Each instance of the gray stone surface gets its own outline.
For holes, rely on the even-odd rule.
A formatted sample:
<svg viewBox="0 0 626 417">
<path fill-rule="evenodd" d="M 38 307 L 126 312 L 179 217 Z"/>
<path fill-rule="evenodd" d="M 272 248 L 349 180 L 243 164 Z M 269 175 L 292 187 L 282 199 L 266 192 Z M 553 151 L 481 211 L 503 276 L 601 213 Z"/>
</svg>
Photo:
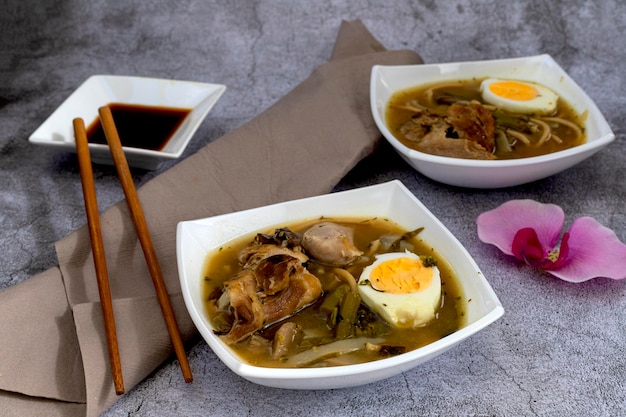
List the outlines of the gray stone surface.
<svg viewBox="0 0 626 417">
<path fill-rule="evenodd" d="M 258 114 L 307 77 L 313 69 L 329 58 L 340 21 L 360 18 L 388 49 L 410 48 L 419 52 L 427 63 L 501 58 L 550 53 L 597 103 L 616 133 L 617 140 L 608 148 L 570 170 L 541 181 L 508 189 L 485 191 L 461 189 L 435 183 L 414 172 L 385 145 L 339 183 L 338 191 L 398 178 L 459 238 L 476 260 L 506 307 L 504 317 L 481 333 L 429 363 L 379 383 L 349 389 L 321 391 L 285 391 L 254 385 L 232 374 L 202 341 L 195 344 L 189 354 L 196 381 L 185 385 L 175 361 L 165 364 L 103 414 L 108 417 L 131 416 L 321 415 L 398 416 L 613 416 L 626 414 L 626 282 L 599 279 L 580 284 L 568 284 L 514 262 L 477 240 L 475 216 L 511 198 L 530 198 L 563 206 L 568 224 L 579 216 L 590 215 L 614 230 L 626 242 L 625 119 L 626 3 L 618 0 L 597 1 L 408 1 L 379 2 L 358 0 L 310 1 L 114 1 L 4 0 L 0 19 L 0 290 L 57 264 L 53 243 L 85 223 L 76 155 L 28 144 L 27 137 L 86 78 L 94 74 L 138 75 L 222 83 L 229 89 L 194 138 L 184 157 Z M 108 167 L 95 168 L 100 208 L 108 207 L 124 197 L 114 170 Z M 133 179 L 140 185 L 176 163 L 171 161 L 155 172 L 136 172 Z"/>
</svg>

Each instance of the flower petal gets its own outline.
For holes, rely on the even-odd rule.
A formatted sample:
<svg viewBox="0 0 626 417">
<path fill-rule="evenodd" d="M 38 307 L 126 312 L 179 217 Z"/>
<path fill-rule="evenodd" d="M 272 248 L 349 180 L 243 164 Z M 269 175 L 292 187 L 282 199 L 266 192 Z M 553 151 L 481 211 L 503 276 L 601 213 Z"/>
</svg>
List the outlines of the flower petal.
<svg viewBox="0 0 626 417">
<path fill-rule="evenodd" d="M 544 267 L 543 263 L 546 259 L 546 250 L 541 245 L 534 229 L 530 228 L 522 228 L 515 234 L 512 246 L 512 254 L 517 258 L 532 266 L 542 268 Z"/>
<path fill-rule="evenodd" d="M 477 221 L 479 239 L 486 243 L 495 245 L 506 254 L 513 255 L 512 247 L 515 235 L 520 229 L 533 228 L 542 247 L 546 251 L 551 250 L 559 239 L 562 229 L 565 216 L 563 211 L 559 206 L 552 204 L 545 204 L 529 199 L 523 200 L 511 200 L 490 211 L 485 212 L 478 216 Z"/>
<path fill-rule="evenodd" d="M 543 269 L 552 269 L 563 264 L 559 257 L 559 264 L 556 263 L 546 255 L 546 251 L 541 245 L 534 229 L 530 228 L 522 228 L 515 235 L 512 247 L 513 255 L 517 258 L 536 268 Z M 567 237 L 567 233 L 564 238 Z"/>
<path fill-rule="evenodd" d="M 562 267 L 548 272 L 561 279 L 571 282 L 581 282 L 598 277 L 604 277 L 614 279 L 626 279 L 626 245 L 619 240 L 614 232 L 590 217 L 581 217 L 574 222 L 569 231 L 570 236 L 568 242 L 569 250 L 568 259 Z"/>
</svg>

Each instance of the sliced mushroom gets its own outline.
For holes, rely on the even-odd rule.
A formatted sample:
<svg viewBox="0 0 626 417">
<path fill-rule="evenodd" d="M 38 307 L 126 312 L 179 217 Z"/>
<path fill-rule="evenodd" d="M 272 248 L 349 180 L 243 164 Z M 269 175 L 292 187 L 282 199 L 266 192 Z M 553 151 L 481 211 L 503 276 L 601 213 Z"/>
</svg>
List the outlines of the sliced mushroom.
<svg viewBox="0 0 626 417">
<path fill-rule="evenodd" d="M 274 359 L 278 359 L 286 355 L 292 348 L 296 347 L 299 342 L 302 338 L 302 330 L 300 326 L 292 322 L 287 322 L 282 324 L 275 334 L 273 341 L 271 354 Z"/>
</svg>

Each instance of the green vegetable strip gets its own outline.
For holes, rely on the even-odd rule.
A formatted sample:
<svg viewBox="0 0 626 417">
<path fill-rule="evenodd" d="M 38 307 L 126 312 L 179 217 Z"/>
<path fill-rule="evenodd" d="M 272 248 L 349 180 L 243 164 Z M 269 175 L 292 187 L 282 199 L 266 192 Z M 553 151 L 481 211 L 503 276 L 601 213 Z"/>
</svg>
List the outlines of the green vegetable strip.
<svg viewBox="0 0 626 417">
<path fill-rule="evenodd" d="M 329 294 L 326 296 L 319 309 L 322 313 L 330 315 L 335 308 L 340 305 L 341 302 L 347 292 L 350 292 L 350 287 L 346 284 L 342 284 L 336 288 Z"/>
<path fill-rule="evenodd" d="M 360 296 L 352 291 L 345 294 L 339 312 L 340 320 L 335 329 L 335 335 L 337 339 L 343 339 L 352 336 L 356 321 L 358 309 L 360 305 Z"/>
</svg>

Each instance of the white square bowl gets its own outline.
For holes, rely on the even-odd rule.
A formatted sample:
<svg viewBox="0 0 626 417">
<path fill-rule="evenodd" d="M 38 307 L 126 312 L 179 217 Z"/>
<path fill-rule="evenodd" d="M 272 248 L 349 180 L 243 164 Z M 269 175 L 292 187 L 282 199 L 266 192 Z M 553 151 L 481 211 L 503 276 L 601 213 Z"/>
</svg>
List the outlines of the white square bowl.
<svg viewBox="0 0 626 417">
<path fill-rule="evenodd" d="M 518 185 L 541 179 L 563 171 L 588 158 L 613 141 L 615 136 L 606 120 L 593 101 L 548 54 L 511 59 L 405 66 L 373 66 L 370 87 L 371 110 L 379 130 L 396 151 L 417 171 L 434 180 L 451 185 L 473 188 L 498 188 Z M 504 78 L 537 82 L 548 87 L 564 98 L 579 114 L 587 111 L 588 115 L 585 121 L 586 143 L 566 150 L 540 156 L 507 160 L 472 160 L 432 155 L 409 148 L 396 139 L 387 126 L 385 114 L 389 98 L 399 91 L 435 82 L 487 77 Z"/>
<path fill-rule="evenodd" d="M 247 380 L 263 385 L 287 389 L 327 389 L 348 387 L 370 383 L 404 372 L 446 351 L 487 326 L 502 316 L 504 310 L 496 295 L 476 264 L 464 247 L 402 183 L 396 180 L 378 185 L 283 203 L 198 220 L 182 221 L 177 226 L 176 244 L 178 268 L 184 301 L 194 323 L 202 336 L 220 359 L 234 372 Z M 203 268 L 207 255 L 231 240 L 257 232 L 303 220 L 319 218 L 320 216 L 337 217 L 386 217 L 409 230 L 424 226 L 420 236 L 451 264 L 460 282 L 465 296 L 473 301 L 467 304 L 466 325 L 455 332 L 441 339 L 418 349 L 396 356 L 362 364 L 321 368 L 282 369 L 253 366 L 246 363 L 215 335 L 202 299 Z"/>
<path fill-rule="evenodd" d="M 32 144 L 50 146 L 75 151 L 75 142 L 72 122 L 74 118 L 81 117 L 87 126 L 97 119 L 99 108 L 110 103 L 118 103 L 150 106 L 184 108 L 192 110 L 163 149 L 159 151 L 128 147 L 123 147 L 129 166 L 145 169 L 156 169 L 162 161 L 179 158 L 202 122 L 226 89 L 225 85 L 140 77 L 101 75 L 94 75 L 89 78 L 63 102 L 29 138 Z M 91 158 L 94 163 L 113 164 L 108 145 L 89 143 Z"/>
</svg>

